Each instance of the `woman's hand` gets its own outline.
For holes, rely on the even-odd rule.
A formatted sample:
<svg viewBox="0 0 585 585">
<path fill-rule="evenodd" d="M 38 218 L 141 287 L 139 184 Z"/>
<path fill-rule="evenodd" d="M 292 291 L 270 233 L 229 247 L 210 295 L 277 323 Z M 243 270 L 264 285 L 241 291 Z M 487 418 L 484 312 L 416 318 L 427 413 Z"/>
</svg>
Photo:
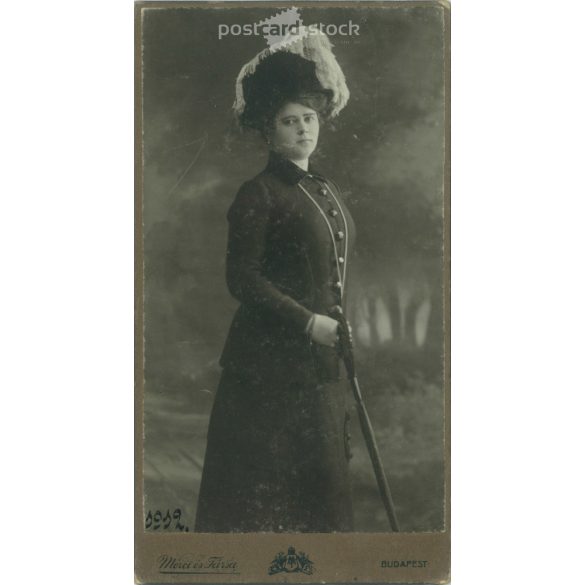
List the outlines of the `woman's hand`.
<svg viewBox="0 0 585 585">
<path fill-rule="evenodd" d="M 338 339 L 338 322 L 334 319 L 324 315 L 315 314 L 312 326 L 310 332 L 310 337 L 314 342 L 332 347 L 336 346 Z"/>
</svg>

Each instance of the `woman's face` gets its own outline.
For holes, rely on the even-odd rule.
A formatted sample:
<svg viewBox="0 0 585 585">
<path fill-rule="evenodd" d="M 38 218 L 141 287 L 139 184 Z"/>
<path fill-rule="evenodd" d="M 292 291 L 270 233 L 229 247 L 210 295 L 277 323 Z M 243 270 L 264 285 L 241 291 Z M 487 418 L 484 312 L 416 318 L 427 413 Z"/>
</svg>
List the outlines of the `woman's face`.
<svg viewBox="0 0 585 585">
<path fill-rule="evenodd" d="M 269 137 L 269 142 L 271 149 L 279 153 L 289 160 L 296 161 L 306 160 L 312 153 L 317 145 L 319 134 L 319 121 L 317 112 L 307 106 L 297 103 L 288 103 L 280 109 L 275 118 L 273 130 Z"/>
</svg>

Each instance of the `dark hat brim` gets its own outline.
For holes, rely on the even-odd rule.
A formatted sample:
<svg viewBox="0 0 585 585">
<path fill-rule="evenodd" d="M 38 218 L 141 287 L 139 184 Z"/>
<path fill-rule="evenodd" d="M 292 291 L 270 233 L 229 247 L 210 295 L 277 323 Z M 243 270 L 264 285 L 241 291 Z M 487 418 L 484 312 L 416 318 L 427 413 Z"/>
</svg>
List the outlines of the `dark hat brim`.
<svg viewBox="0 0 585 585">
<path fill-rule="evenodd" d="M 245 108 L 241 115 L 241 125 L 257 128 L 262 127 L 269 118 L 273 117 L 284 104 L 295 101 L 304 96 L 319 94 L 325 97 L 327 105 L 331 102 L 332 92 L 323 88 L 317 77 L 315 69 L 315 63 L 293 53 L 280 51 L 263 59 L 258 65 L 254 73 L 244 78 L 242 85 L 245 102 Z"/>
</svg>

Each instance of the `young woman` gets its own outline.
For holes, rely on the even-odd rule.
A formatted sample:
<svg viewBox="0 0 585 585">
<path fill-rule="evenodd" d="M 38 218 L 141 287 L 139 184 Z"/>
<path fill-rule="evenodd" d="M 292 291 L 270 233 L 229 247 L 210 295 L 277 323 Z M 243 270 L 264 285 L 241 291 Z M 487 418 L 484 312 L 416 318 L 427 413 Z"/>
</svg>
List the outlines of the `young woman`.
<svg viewBox="0 0 585 585">
<path fill-rule="evenodd" d="M 209 532 L 283 531 L 324 532 L 352 530 L 352 510 L 348 466 L 350 454 L 348 440 L 347 386 L 337 350 L 337 323 L 331 316 L 335 307 L 345 306 L 349 257 L 354 241 L 354 224 L 336 185 L 311 164 L 310 157 L 318 143 L 321 122 L 341 110 L 350 95 L 326 37 L 322 35 L 301 40 L 286 51 L 264 52 L 244 68 L 238 79 L 236 109 L 242 124 L 262 132 L 269 150 L 268 164 L 262 172 L 242 185 L 228 213 L 229 233 L 226 264 L 228 289 L 241 303 L 234 317 L 221 360 L 223 371 L 210 419 L 206 454 L 199 498 L 195 530 Z"/>
</svg>

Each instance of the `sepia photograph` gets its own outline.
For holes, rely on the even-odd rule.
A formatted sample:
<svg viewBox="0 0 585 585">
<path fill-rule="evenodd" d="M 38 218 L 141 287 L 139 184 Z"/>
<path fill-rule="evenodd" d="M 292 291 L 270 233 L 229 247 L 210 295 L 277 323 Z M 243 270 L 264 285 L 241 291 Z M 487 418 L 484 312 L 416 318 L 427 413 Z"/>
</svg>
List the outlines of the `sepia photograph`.
<svg viewBox="0 0 585 585">
<path fill-rule="evenodd" d="M 137 455 L 137 530 L 149 534 L 331 534 L 447 534 L 448 518 L 448 6 L 441 2 L 311 3 L 142 3 L 137 4 L 137 113 L 141 130 L 137 147 L 137 353 L 137 422 L 141 431 Z M 309 557 L 292 546 L 276 552 L 268 573 L 314 572 Z M 402 560 L 383 557 L 377 568 L 400 569 Z M 416 578 L 429 562 L 422 557 L 407 567 Z M 176 558 L 162 555 L 161 571 L 176 568 Z"/>
<path fill-rule="evenodd" d="M 9 533 L 3 556 L 2 583 L 40 579 L 50 583 L 238 585 L 323 584 L 544 584 L 578 582 L 583 543 L 583 388 L 581 367 L 585 326 L 583 254 L 583 102 L 583 2 L 552 10 L 549 3 L 428 0 L 127 0 L 43 2 L 5 3 L 2 36 L 6 89 L 3 93 L 2 356 L 4 473 L 4 523 Z"/>
</svg>

